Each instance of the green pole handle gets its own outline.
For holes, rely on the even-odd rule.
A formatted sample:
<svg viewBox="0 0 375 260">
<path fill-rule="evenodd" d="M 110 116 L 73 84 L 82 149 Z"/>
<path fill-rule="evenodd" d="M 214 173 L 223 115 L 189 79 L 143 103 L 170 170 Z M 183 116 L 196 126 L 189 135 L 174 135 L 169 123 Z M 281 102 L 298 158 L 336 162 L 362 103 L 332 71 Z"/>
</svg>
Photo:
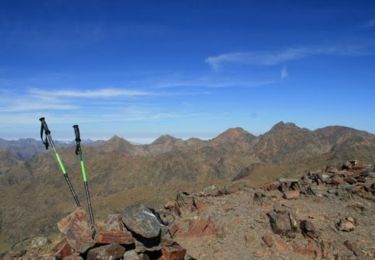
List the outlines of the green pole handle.
<svg viewBox="0 0 375 260">
<path fill-rule="evenodd" d="M 57 152 L 54 154 L 56 155 L 56 159 L 60 167 L 61 171 L 63 174 L 64 175 L 68 174 L 67 173 L 66 171 L 63 163 L 62 160 Z"/>
<path fill-rule="evenodd" d="M 89 181 L 87 180 L 87 176 L 86 172 L 85 163 L 83 159 L 80 160 L 81 170 L 84 183 L 85 182 Z"/>
</svg>

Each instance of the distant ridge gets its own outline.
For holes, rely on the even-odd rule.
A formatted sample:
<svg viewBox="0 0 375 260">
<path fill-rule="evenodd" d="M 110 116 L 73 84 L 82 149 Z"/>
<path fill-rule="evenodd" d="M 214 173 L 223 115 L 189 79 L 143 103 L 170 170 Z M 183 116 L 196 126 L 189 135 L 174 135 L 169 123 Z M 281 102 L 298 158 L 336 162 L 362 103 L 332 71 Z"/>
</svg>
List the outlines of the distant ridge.
<svg viewBox="0 0 375 260">
<path fill-rule="evenodd" d="M 83 145 L 95 207 L 99 214 L 107 213 L 110 208 L 116 208 L 125 206 L 136 201 L 146 202 L 151 205 L 159 205 L 163 197 L 174 196 L 177 191 L 199 189 L 208 185 L 228 183 L 233 180 L 247 181 L 251 184 L 258 183 L 280 177 L 292 177 L 322 165 L 333 164 L 347 160 L 355 159 L 368 163 L 375 164 L 375 135 L 347 127 L 331 126 L 313 130 L 301 128 L 292 123 L 279 122 L 264 134 L 256 136 L 239 127 L 229 129 L 210 140 L 202 140 L 195 138 L 184 140 L 168 135 L 161 136 L 150 144 L 142 145 L 133 144 L 121 137 L 115 136 L 108 140 Z M 55 213 L 70 204 L 68 192 L 62 182 L 53 154 L 49 151 L 45 153 L 40 140 L 30 140 L 8 141 L 0 140 L 0 187 L 3 197 L 0 201 L 2 224 L 13 228 L 0 231 L 0 241 L 14 242 L 37 232 L 36 227 L 48 226 L 61 216 Z M 79 172 L 79 165 L 72 144 L 59 145 L 61 154 L 72 179 L 78 190 L 82 181 Z M 15 221 L 14 216 L 29 216 L 21 221 Z M 54 230 L 47 229 L 42 232 L 48 233 Z"/>
</svg>

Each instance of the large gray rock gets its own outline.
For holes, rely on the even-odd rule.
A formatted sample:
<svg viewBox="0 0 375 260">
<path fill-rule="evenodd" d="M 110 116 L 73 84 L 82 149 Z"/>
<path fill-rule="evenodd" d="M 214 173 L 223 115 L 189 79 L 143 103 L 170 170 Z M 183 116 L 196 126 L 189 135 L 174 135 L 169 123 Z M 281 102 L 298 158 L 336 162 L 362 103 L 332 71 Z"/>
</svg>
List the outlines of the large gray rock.
<svg viewBox="0 0 375 260">
<path fill-rule="evenodd" d="M 148 208 L 141 204 L 136 204 L 125 209 L 122 215 L 122 219 L 128 230 L 146 239 L 150 239 L 160 237 L 161 229 L 161 224 L 158 219 L 156 215 Z"/>
</svg>

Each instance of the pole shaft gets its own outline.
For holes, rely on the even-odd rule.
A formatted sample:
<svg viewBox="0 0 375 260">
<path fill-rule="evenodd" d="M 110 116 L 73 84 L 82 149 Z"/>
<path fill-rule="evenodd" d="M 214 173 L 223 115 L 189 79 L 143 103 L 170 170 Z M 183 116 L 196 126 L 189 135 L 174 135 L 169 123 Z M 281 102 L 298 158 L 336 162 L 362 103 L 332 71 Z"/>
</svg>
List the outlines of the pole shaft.
<svg viewBox="0 0 375 260">
<path fill-rule="evenodd" d="M 80 202 L 79 202 L 77 194 L 76 194 L 74 189 L 71 183 L 68 175 L 66 174 L 64 174 L 65 179 L 72 194 L 75 201 L 77 207 L 80 207 Z"/>
<path fill-rule="evenodd" d="M 84 185 L 85 188 L 87 201 L 89 213 L 91 225 L 94 226 L 95 224 L 93 211 L 91 203 L 91 198 L 89 189 L 88 184 L 87 180 L 86 182 L 85 180 Z"/>
</svg>

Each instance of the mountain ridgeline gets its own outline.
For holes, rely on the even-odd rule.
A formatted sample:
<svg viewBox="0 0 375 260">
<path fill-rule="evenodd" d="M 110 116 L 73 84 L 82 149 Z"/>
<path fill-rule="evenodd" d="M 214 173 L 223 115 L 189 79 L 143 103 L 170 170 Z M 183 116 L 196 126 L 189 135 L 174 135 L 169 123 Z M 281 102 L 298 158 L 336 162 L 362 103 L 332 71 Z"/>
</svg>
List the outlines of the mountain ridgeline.
<svg viewBox="0 0 375 260">
<path fill-rule="evenodd" d="M 289 177 L 303 174 L 308 170 L 322 165 L 333 164 L 347 160 L 356 159 L 366 163 L 375 163 L 375 135 L 350 128 L 338 126 L 330 126 L 313 131 L 299 127 L 294 124 L 280 122 L 269 131 L 259 136 L 252 135 L 241 128 L 232 128 L 210 140 L 202 140 L 195 138 L 184 140 L 167 135 L 161 136 L 152 143 L 145 145 L 136 145 L 116 136 L 107 141 L 94 142 L 85 144 L 83 148 L 87 164 L 94 208 L 97 215 L 102 216 L 127 205 L 137 202 L 142 202 L 155 207 L 161 205 L 167 197 L 172 196 L 179 190 L 196 190 L 211 184 L 223 184 L 233 181 L 245 181 L 251 184 L 256 184 L 279 177 Z M 51 152 L 45 152 L 41 142 L 27 139 L 19 141 L 10 141 L 0 140 L 0 189 L 3 197 L 0 201 L 0 245 L 8 246 L 32 234 L 49 234 L 55 231 L 54 223 L 73 208 L 72 199 L 61 175 Z M 58 145 L 73 183 L 82 201 L 84 196 L 78 161 L 74 153 L 74 146 L 70 144 Z"/>
</svg>

